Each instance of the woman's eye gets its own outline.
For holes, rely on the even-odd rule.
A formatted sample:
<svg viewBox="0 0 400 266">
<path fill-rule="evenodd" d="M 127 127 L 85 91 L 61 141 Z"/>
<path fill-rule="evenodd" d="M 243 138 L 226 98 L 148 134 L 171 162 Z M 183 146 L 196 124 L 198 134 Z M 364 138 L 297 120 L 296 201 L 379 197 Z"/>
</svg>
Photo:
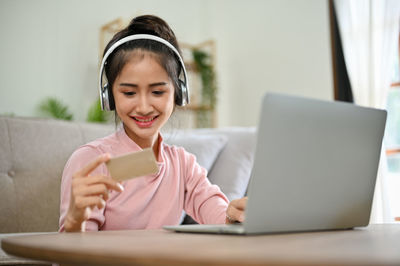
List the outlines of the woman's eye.
<svg viewBox="0 0 400 266">
<path fill-rule="evenodd" d="M 124 92 L 122 93 L 126 96 L 132 96 L 136 93 L 132 91 L 127 91 L 129 92 Z"/>
<path fill-rule="evenodd" d="M 164 94 L 164 91 L 153 91 L 153 94 L 157 95 L 161 95 Z"/>
</svg>

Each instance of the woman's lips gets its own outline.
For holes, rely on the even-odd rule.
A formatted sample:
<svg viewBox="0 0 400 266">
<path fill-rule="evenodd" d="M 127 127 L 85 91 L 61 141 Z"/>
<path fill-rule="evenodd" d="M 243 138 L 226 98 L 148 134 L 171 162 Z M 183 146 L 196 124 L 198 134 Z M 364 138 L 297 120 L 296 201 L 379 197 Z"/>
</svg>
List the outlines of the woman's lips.
<svg viewBox="0 0 400 266">
<path fill-rule="evenodd" d="M 135 122 L 138 126 L 142 128 L 151 127 L 154 122 L 155 122 L 158 117 L 159 116 L 146 117 L 134 116 L 132 117 Z"/>
</svg>

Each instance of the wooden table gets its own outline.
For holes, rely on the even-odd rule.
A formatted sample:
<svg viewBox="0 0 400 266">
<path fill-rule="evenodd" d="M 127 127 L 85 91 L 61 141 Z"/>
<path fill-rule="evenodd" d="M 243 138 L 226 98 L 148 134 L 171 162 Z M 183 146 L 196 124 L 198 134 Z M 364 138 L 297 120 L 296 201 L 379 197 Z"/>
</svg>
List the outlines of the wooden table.
<svg viewBox="0 0 400 266">
<path fill-rule="evenodd" d="M 22 236 L 7 238 L 2 241 L 2 248 L 7 252 L 14 255 L 64 264 L 99 265 L 155 265 L 159 264 L 168 265 L 263 265 L 267 264 L 282 265 L 400 265 L 400 224 L 374 225 L 367 228 L 342 231 L 317 232 L 244 236 L 216 235 L 176 233 L 162 230 L 118 231 L 75 233 L 56 233 L 41 235 Z"/>
</svg>

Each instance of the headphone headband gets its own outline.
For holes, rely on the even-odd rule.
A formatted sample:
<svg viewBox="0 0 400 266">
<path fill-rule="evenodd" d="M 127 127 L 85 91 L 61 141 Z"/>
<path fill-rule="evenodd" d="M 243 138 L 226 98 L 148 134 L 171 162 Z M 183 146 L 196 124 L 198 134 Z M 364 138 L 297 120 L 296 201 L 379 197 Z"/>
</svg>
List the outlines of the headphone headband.
<svg viewBox="0 0 400 266">
<path fill-rule="evenodd" d="M 172 50 L 178 59 L 180 63 L 183 70 L 183 74 L 184 78 L 182 92 L 182 100 L 181 107 L 189 103 L 189 92 L 187 74 L 183 60 L 178 51 L 173 45 L 164 39 L 154 35 L 146 34 L 135 34 L 123 38 L 114 43 L 107 51 L 102 60 L 99 76 L 99 89 L 101 102 L 101 106 L 102 110 L 110 110 L 109 102 L 106 102 L 105 99 L 109 100 L 108 92 L 106 92 L 108 84 L 103 85 L 103 77 L 105 69 L 105 64 L 108 58 L 114 50 L 123 44 L 130 41 L 137 40 L 150 40 L 155 41 L 161 43 L 165 45 Z"/>
</svg>

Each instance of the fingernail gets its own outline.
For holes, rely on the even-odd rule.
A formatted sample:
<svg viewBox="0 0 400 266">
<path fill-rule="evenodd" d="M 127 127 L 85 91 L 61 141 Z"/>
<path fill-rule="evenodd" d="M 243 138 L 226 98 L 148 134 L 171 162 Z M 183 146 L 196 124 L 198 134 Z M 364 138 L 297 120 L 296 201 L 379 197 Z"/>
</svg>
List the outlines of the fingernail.
<svg viewBox="0 0 400 266">
<path fill-rule="evenodd" d="M 106 205 L 106 203 L 102 198 L 101 200 L 102 207 L 103 209 Z"/>
<path fill-rule="evenodd" d="M 90 207 L 86 207 L 85 210 L 84 215 L 85 219 L 89 219 L 91 212 L 91 208 Z"/>
<path fill-rule="evenodd" d="M 121 192 L 124 191 L 124 187 L 119 183 L 117 183 L 117 185 L 121 191 Z"/>
</svg>

